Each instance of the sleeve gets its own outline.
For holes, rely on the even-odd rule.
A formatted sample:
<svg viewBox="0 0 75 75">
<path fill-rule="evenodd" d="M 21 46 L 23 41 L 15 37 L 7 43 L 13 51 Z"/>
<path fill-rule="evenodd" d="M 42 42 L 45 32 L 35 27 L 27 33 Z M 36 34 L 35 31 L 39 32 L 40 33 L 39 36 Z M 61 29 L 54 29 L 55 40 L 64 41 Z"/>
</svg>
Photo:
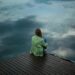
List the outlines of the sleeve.
<svg viewBox="0 0 75 75">
<path fill-rule="evenodd" d="M 46 49 L 48 45 L 48 43 L 45 43 L 44 39 L 42 39 L 42 43 L 41 41 L 42 47 Z"/>
</svg>

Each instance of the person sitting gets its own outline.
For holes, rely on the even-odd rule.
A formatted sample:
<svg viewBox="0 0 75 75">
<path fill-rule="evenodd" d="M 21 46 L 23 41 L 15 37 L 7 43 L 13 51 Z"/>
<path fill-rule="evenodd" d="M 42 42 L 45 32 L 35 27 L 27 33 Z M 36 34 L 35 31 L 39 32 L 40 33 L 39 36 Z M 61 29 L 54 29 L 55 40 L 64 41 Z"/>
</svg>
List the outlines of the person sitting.
<svg viewBox="0 0 75 75">
<path fill-rule="evenodd" d="M 35 56 L 44 56 L 45 52 L 44 52 L 47 47 L 48 44 L 47 44 L 42 36 L 42 33 L 40 29 L 38 27 L 35 31 L 35 35 L 33 36 L 32 37 L 32 46 L 30 52 L 30 54 L 33 54 Z"/>
</svg>

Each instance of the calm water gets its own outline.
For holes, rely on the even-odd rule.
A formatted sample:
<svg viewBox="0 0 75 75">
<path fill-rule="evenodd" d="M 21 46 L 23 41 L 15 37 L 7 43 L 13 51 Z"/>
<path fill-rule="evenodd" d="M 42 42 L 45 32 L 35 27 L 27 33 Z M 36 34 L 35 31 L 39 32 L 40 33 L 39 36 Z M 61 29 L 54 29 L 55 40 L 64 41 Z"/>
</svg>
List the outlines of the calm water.
<svg viewBox="0 0 75 75">
<path fill-rule="evenodd" d="M 31 38 L 34 33 L 35 29 L 39 27 L 42 31 L 43 32 L 43 36 L 47 39 L 48 45 L 47 53 L 52 53 L 61 57 L 66 58 L 70 60 L 75 61 L 75 1 L 69 0 L 70 1 L 58 0 L 60 1 L 56 0 L 53 1 L 49 0 L 4 0 L 0 0 L 0 59 L 5 59 L 14 57 L 23 53 L 28 53 L 31 47 Z"/>
</svg>

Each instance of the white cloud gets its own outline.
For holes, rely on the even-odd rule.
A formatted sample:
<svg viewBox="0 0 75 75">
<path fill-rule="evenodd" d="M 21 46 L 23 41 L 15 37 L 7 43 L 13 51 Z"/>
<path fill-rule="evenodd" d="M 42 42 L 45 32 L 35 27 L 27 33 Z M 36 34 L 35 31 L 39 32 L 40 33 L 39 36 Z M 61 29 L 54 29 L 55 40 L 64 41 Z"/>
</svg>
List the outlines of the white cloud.
<svg viewBox="0 0 75 75">
<path fill-rule="evenodd" d="M 2 4 L 3 2 L 2 6 L 11 5 L 19 4 L 23 4 L 29 2 L 31 0 L 2 0 Z"/>
<path fill-rule="evenodd" d="M 2 2 L 4 3 L 1 5 L 0 6 L 0 7 L 4 5 L 5 7 L 9 6 L 9 7 L 17 5 L 20 6 L 16 8 L 14 7 L 16 9 L 11 8 L 11 10 L 5 11 L 3 11 L 0 15 L 1 19 L 0 17 L 1 22 L 2 20 L 11 19 L 15 19 L 15 20 L 20 18 L 24 18 L 26 16 L 33 15 L 37 16 L 36 20 L 39 22 L 44 22 L 50 24 L 56 24 L 54 25 L 61 24 L 67 24 L 69 22 L 68 19 L 73 19 L 73 18 L 75 15 L 73 15 L 75 12 L 74 8 L 75 8 L 74 4 L 75 6 L 75 1 L 70 2 L 66 1 L 67 2 L 63 1 L 64 2 L 58 1 L 51 1 L 51 2 L 50 6 L 49 4 L 40 4 L 33 1 L 35 0 L 7 0 Z M 31 4 L 35 6 L 33 8 L 25 6 L 26 3 L 30 3 Z M 8 15 L 4 15 L 7 13 L 8 13 Z M 69 7 L 73 6 L 72 7 L 72 8 Z M 21 8 L 23 9 L 18 9 Z"/>
<path fill-rule="evenodd" d="M 75 55 L 75 51 L 71 50 L 67 48 L 60 48 L 58 49 L 51 52 L 51 53 L 61 57 L 67 57 L 74 56 Z"/>
<path fill-rule="evenodd" d="M 42 22 L 47 24 L 51 26 L 49 27 L 53 27 L 53 26 L 58 28 L 58 24 L 59 25 L 62 27 L 63 24 L 65 28 L 66 24 L 68 26 L 71 24 L 75 24 L 75 9 L 74 11 L 75 7 L 74 4 L 75 6 L 75 1 L 70 2 L 72 1 L 68 2 L 69 1 L 64 2 L 66 1 L 61 2 L 59 1 L 60 2 L 53 1 L 51 5 L 44 4 L 42 7 L 42 4 L 40 8 L 42 8 L 38 10 L 40 11 L 35 15 L 37 16 L 36 19 L 38 22 Z M 71 9 L 70 7 L 73 5 L 73 6 Z M 64 8 L 64 6 L 65 6 L 65 7 Z M 39 7 L 38 6 L 38 8 L 39 8 Z"/>
<path fill-rule="evenodd" d="M 58 39 L 60 38 L 62 34 L 60 33 L 55 32 L 51 32 L 50 35 L 50 37 Z"/>
<path fill-rule="evenodd" d="M 42 32 L 48 34 L 46 33 L 50 33 L 49 32 L 47 28 L 41 28 L 41 30 Z"/>
<path fill-rule="evenodd" d="M 51 37 L 57 39 L 61 39 L 65 38 L 69 36 L 75 36 L 75 30 L 69 29 L 68 31 L 64 33 L 59 33 L 61 32 L 57 33 L 59 32 L 51 32 L 48 34 L 50 38 Z M 48 29 L 47 32 L 49 32 Z"/>
<path fill-rule="evenodd" d="M 60 37 L 64 38 L 68 36 L 75 36 L 75 30 L 71 30 L 71 29 L 66 33 L 65 33 Z"/>
<path fill-rule="evenodd" d="M 43 15 L 38 15 L 36 18 L 37 23 L 38 22 L 47 23 L 49 22 L 49 18 L 50 18 L 48 13 L 48 15 L 46 14 L 47 15 L 41 14 Z"/>
</svg>

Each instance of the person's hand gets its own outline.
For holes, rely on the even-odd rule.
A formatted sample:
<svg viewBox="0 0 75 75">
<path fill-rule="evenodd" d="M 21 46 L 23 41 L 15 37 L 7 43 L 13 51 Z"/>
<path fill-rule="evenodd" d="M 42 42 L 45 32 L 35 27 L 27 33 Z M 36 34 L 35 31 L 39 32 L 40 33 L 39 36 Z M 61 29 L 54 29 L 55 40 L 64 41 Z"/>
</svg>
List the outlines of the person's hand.
<svg viewBox="0 0 75 75">
<path fill-rule="evenodd" d="M 47 47 L 45 46 L 41 46 L 44 48 L 42 49 L 47 49 Z"/>
</svg>

